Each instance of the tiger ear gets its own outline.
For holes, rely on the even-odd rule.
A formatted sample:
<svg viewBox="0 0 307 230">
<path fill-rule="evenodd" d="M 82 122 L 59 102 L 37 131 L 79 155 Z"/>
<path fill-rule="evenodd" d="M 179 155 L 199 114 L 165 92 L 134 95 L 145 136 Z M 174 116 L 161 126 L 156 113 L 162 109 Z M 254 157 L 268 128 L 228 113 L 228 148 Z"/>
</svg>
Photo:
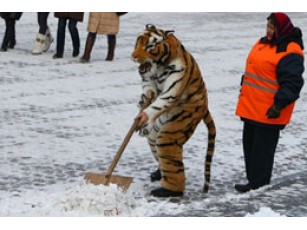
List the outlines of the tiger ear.
<svg viewBox="0 0 307 230">
<path fill-rule="evenodd" d="M 165 36 L 168 37 L 170 35 L 174 34 L 175 31 L 173 30 L 167 30 L 169 31 L 165 31 Z"/>
<path fill-rule="evenodd" d="M 151 31 L 156 31 L 157 30 L 155 25 L 151 24 L 147 24 L 146 26 L 146 30 Z"/>
</svg>

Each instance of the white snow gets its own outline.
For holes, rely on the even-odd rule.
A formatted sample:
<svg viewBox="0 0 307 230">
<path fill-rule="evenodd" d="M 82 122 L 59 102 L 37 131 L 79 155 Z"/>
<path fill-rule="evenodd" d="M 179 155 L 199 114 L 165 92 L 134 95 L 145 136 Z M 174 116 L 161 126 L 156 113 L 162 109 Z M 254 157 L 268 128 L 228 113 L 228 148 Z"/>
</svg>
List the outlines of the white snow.
<svg viewBox="0 0 307 230">
<path fill-rule="evenodd" d="M 245 180 L 241 141 L 242 122 L 234 115 L 241 76 L 244 70 L 246 56 L 254 43 L 265 33 L 267 13 L 149 13 L 132 12 L 121 17 L 121 28 L 118 37 L 114 62 L 104 62 L 107 41 L 105 36 L 98 36 L 93 50 L 91 64 L 80 64 L 77 59 L 71 58 L 72 47 L 68 29 L 66 33 L 66 42 L 64 59 L 52 60 L 55 49 L 55 42 L 48 52 L 38 56 L 31 55 L 32 46 L 38 29 L 35 13 L 25 13 L 17 24 L 17 43 L 16 48 L 5 53 L 0 53 L 0 168 L 0 217 L 16 217 L 101 216 L 142 217 L 166 215 L 179 215 L 190 210 L 205 210 L 211 204 L 219 200 L 237 202 L 240 198 L 233 189 L 233 184 Z M 116 169 L 116 174 L 134 177 L 134 181 L 129 190 L 125 193 L 115 186 L 94 186 L 83 181 L 84 173 L 90 171 L 105 172 L 138 111 L 136 103 L 141 90 L 140 78 L 137 72 L 137 66 L 130 59 L 136 37 L 142 31 L 147 23 L 155 24 L 167 30 L 175 30 L 175 34 L 198 61 L 209 92 L 209 106 L 217 126 L 216 152 L 213 160 L 211 189 L 209 195 L 202 194 L 204 157 L 207 144 L 207 131 L 204 125 L 200 125 L 192 138 L 185 146 L 184 160 L 187 178 L 186 201 L 171 201 L 167 199 L 156 199 L 149 196 L 150 190 L 159 186 L 159 183 L 149 183 L 149 173 L 157 167 L 145 139 L 134 134 Z M 306 135 L 307 119 L 306 112 L 307 90 L 305 85 L 296 107 L 291 124 L 283 131 L 276 154 L 273 178 L 279 178 L 306 169 Z M 306 32 L 307 18 L 305 13 L 289 13 L 294 23 Z M 84 49 L 88 13 L 84 21 L 78 25 L 81 39 L 81 54 Z M 261 207 L 258 213 L 245 215 L 270 216 L 281 215 L 269 207 Z M 49 20 L 52 33 L 56 36 L 57 21 L 51 13 Z M 0 36 L 4 31 L 4 21 L 0 20 Z M 307 45 L 306 35 L 304 40 Z"/>
<path fill-rule="evenodd" d="M 245 216 L 248 217 L 281 217 L 284 216 L 272 210 L 271 208 L 267 207 L 261 207 L 258 212 L 251 214 L 249 213 Z"/>
</svg>

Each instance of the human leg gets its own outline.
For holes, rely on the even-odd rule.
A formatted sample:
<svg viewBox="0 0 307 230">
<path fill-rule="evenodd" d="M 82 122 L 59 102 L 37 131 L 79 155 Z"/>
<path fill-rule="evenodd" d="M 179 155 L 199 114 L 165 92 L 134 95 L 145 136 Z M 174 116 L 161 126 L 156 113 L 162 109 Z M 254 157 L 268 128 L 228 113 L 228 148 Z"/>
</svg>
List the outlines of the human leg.
<svg viewBox="0 0 307 230">
<path fill-rule="evenodd" d="M 88 63 L 90 60 L 91 52 L 94 45 L 96 39 L 96 35 L 98 34 L 90 32 L 89 31 L 87 38 L 85 46 L 84 54 L 83 55 L 80 59 L 80 62 L 83 63 Z"/>
<path fill-rule="evenodd" d="M 246 176 L 248 181 L 250 180 L 250 176 L 251 172 L 250 173 L 252 161 L 251 163 L 252 155 L 253 145 L 255 133 L 255 126 L 246 122 L 244 122 L 243 129 L 243 133 L 242 137 L 243 143 L 243 149 L 244 157 L 246 172 Z"/>
<path fill-rule="evenodd" d="M 37 19 L 39 27 L 39 30 L 37 35 L 35 41 L 32 52 L 32 54 L 38 55 L 36 54 L 42 54 L 44 50 L 46 40 L 47 22 L 47 18 L 49 14 L 49 12 L 38 12 L 37 15 Z"/>
<path fill-rule="evenodd" d="M 114 53 L 116 45 L 116 35 L 107 35 L 108 43 L 108 51 L 107 56 L 105 60 L 110 61 L 112 61 L 114 58 Z"/>
<path fill-rule="evenodd" d="M 15 24 L 16 20 L 14 19 L 11 19 L 7 20 L 8 36 L 8 48 L 14 49 L 12 48 L 14 48 L 16 44 L 15 31 Z"/>
<path fill-rule="evenodd" d="M 265 185 L 270 184 L 274 162 L 274 157 L 279 138 L 280 132 L 278 129 L 274 129 L 262 127 L 258 126 L 260 127 L 256 127 L 255 135 L 252 153 L 251 162 L 251 167 L 250 171 L 251 173 L 249 181 L 252 189 L 256 189 Z"/>
<path fill-rule="evenodd" d="M 46 35 L 47 30 L 48 26 L 47 23 L 47 19 L 49 15 L 49 12 L 39 12 L 37 13 L 37 17 L 39 28 L 39 33 L 45 35 Z"/>
<path fill-rule="evenodd" d="M 59 18 L 58 23 L 57 36 L 56 53 L 53 57 L 54 59 L 58 58 L 62 58 L 63 57 L 65 42 L 65 35 L 67 19 L 63 18 Z"/>
<path fill-rule="evenodd" d="M 80 42 L 79 33 L 77 27 L 77 20 L 71 19 L 69 21 L 69 25 L 68 25 L 71 36 L 73 47 L 73 51 L 72 55 L 73 57 L 77 57 L 79 55 L 80 49 Z"/>
<path fill-rule="evenodd" d="M 10 27 L 9 23 L 9 19 L 6 19 L 5 21 L 6 27 L 3 39 L 1 46 L 1 52 L 6 52 L 8 47 L 9 39 L 10 28 L 8 27 Z"/>
</svg>

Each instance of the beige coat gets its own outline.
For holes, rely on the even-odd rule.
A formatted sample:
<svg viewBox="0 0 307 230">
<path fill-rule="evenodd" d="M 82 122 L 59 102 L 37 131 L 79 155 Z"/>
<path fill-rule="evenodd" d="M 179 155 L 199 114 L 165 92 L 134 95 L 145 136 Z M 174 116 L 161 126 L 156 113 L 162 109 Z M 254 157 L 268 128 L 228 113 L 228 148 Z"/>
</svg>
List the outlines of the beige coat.
<svg viewBox="0 0 307 230">
<path fill-rule="evenodd" d="M 100 34 L 117 34 L 119 30 L 119 16 L 114 12 L 91 12 L 89 16 L 88 27 L 87 29 L 89 33 L 90 32 Z"/>
</svg>

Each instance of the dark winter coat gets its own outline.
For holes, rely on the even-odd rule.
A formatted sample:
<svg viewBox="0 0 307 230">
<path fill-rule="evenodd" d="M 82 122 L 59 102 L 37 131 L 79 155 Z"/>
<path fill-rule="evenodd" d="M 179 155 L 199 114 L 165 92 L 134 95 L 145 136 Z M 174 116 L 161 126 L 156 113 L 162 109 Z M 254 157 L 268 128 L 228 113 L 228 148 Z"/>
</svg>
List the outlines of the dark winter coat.
<svg viewBox="0 0 307 230">
<path fill-rule="evenodd" d="M 19 20 L 21 18 L 22 14 L 22 12 L 0 12 L 0 14 L 1 18 L 6 19 L 10 19 Z"/>
<path fill-rule="evenodd" d="M 54 15 L 54 17 L 59 18 L 70 19 L 74 19 L 78 21 L 82 22 L 84 17 L 84 12 L 55 12 Z"/>
</svg>

